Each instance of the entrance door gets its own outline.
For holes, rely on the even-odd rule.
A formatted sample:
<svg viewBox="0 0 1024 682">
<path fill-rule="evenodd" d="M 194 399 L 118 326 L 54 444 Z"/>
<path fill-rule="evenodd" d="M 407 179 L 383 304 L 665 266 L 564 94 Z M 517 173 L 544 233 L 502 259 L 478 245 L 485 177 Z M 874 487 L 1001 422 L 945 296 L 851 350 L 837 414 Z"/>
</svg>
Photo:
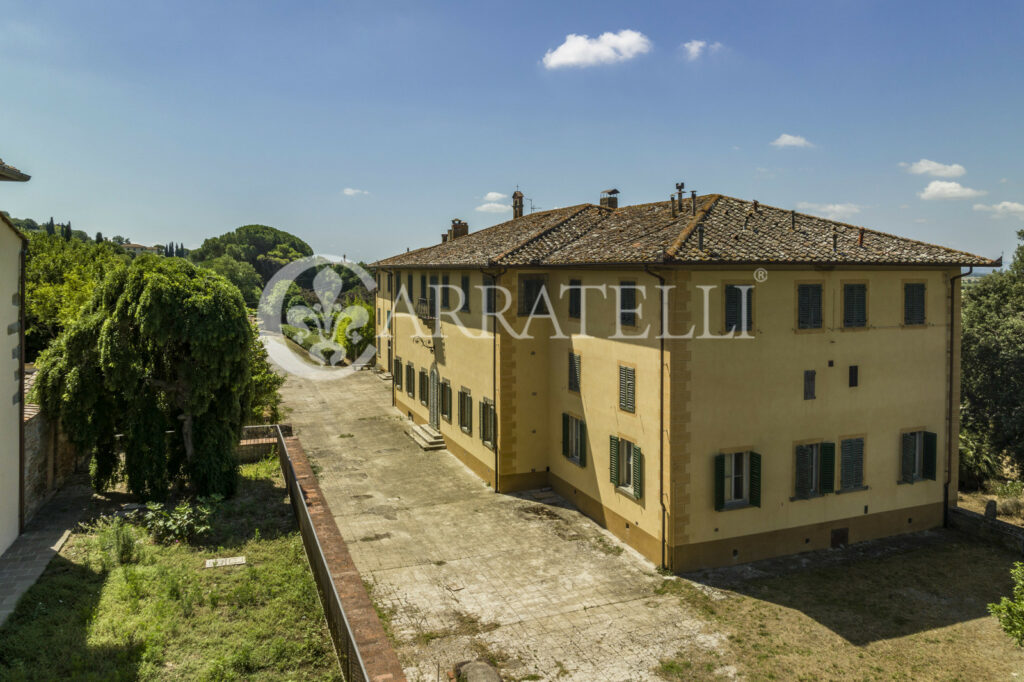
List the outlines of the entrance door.
<svg viewBox="0 0 1024 682">
<path fill-rule="evenodd" d="M 429 392 L 429 422 L 431 427 L 436 430 L 439 430 L 439 423 L 440 419 L 439 415 L 440 405 L 440 388 L 439 375 L 436 366 L 431 369 L 430 375 Z"/>
</svg>

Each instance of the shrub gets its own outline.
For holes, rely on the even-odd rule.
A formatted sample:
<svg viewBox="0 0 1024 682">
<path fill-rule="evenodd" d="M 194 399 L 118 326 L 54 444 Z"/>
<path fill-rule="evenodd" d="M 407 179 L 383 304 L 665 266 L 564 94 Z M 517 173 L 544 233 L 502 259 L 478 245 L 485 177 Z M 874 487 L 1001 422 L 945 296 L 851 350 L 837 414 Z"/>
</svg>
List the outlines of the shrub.
<svg viewBox="0 0 1024 682">
<path fill-rule="evenodd" d="M 989 612 L 996 617 L 1004 631 L 1015 641 L 1018 646 L 1024 646 L 1024 564 L 1016 561 L 1011 571 L 1011 578 L 1014 584 L 1012 598 L 1003 597 L 999 603 L 988 605 Z"/>
<path fill-rule="evenodd" d="M 1014 480 L 1008 481 L 990 481 L 987 486 L 990 493 L 1002 498 L 1019 498 L 1024 492 L 1024 481 Z"/>
<path fill-rule="evenodd" d="M 183 501 L 169 511 L 161 503 L 149 503 L 147 509 L 142 515 L 142 524 L 150 533 L 155 541 L 161 544 L 170 544 L 176 542 L 189 542 L 206 533 L 210 530 L 209 520 L 221 498 L 217 495 L 209 498 L 201 498 L 196 506 Z"/>
<path fill-rule="evenodd" d="M 114 567 L 138 563 L 141 558 L 136 532 L 132 525 L 122 518 L 118 517 L 102 517 L 89 528 L 95 533 L 95 546 L 99 551 L 101 567 L 105 572 Z"/>
</svg>

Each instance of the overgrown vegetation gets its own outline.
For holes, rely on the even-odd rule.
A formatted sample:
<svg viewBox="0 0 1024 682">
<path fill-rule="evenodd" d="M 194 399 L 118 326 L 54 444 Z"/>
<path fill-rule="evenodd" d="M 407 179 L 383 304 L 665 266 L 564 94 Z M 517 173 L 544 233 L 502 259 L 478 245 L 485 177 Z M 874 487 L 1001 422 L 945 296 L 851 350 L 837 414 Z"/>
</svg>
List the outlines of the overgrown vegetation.
<svg viewBox="0 0 1024 682">
<path fill-rule="evenodd" d="M 991 272 L 963 290 L 962 385 L 961 426 L 964 434 L 961 444 L 961 478 L 967 486 L 977 486 L 1001 473 L 1003 456 L 1018 466 L 1024 465 L 1024 230 L 1017 233 L 1023 243 L 1017 248 L 1012 265 L 1004 271 Z"/>
<path fill-rule="evenodd" d="M 16 681 L 57 680 L 343 680 L 339 669 L 276 459 L 242 466 L 238 495 L 220 504 L 210 517 L 208 534 L 199 541 L 159 545 L 145 528 L 108 516 L 77 530 L 0 630 L 0 679 Z M 246 565 L 204 569 L 205 559 L 245 555 Z"/>
<path fill-rule="evenodd" d="M 94 485 L 100 491 L 123 479 L 131 492 L 147 499 L 162 499 L 173 486 L 186 486 L 197 495 L 230 495 L 235 487 L 237 463 L 233 454 L 243 424 L 267 406 L 258 401 L 269 399 L 271 412 L 276 410 L 276 385 L 246 314 L 244 303 L 237 289 L 221 277 L 182 260 L 141 255 L 129 265 L 109 272 L 72 325 L 40 356 L 36 395 L 45 411 L 58 417 L 70 441 L 82 452 L 92 454 L 91 472 Z M 253 364 L 258 366 L 259 384 L 253 384 Z"/>
<path fill-rule="evenodd" d="M 996 617 L 1004 631 L 1013 639 L 1018 646 L 1024 647 L 1024 565 L 1020 562 L 1015 562 L 1010 572 L 1011 579 L 1013 582 L 1012 597 L 1004 597 L 997 603 L 989 604 L 989 611 Z"/>
</svg>

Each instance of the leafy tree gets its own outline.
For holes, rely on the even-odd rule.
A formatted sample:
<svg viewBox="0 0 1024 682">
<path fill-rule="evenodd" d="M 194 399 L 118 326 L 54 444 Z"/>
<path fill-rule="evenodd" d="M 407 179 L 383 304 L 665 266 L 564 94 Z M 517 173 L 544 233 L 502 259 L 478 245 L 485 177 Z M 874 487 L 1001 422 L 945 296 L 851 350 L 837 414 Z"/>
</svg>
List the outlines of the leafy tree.
<svg viewBox="0 0 1024 682">
<path fill-rule="evenodd" d="M 1005 272 L 996 271 L 983 277 L 975 284 L 964 289 L 962 313 L 963 328 L 962 345 L 962 426 L 968 445 L 968 464 L 975 462 L 992 473 L 992 461 L 1005 454 L 1019 464 L 1024 464 L 1024 243 L 1017 249 L 1012 266 Z M 967 472 L 968 476 L 977 478 L 985 475 L 985 471 Z M 1023 230 L 1017 234 L 1024 241 Z"/>
<path fill-rule="evenodd" d="M 117 245 L 123 245 L 130 242 L 129 239 L 120 235 L 116 235 L 111 238 L 111 242 Z"/>
<path fill-rule="evenodd" d="M 312 255 L 313 251 L 306 242 L 287 232 L 266 225 L 246 225 L 218 237 L 206 239 L 201 247 L 190 252 L 189 257 L 196 263 L 227 255 L 238 261 L 248 263 L 253 266 L 260 275 L 264 285 L 284 265 L 298 258 Z"/>
<path fill-rule="evenodd" d="M 262 288 L 261 278 L 251 264 L 244 262 L 240 262 L 227 255 L 224 255 L 213 259 L 197 263 L 199 266 L 213 270 L 233 283 L 240 291 L 247 306 L 254 309 L 258 304 Z"/>
<path fill-rule="evenodd" d="M 128 266 L 115 269 L 106 276 L 76 322 L 40 357 L 37 395 L 44 410 L 58 417 L 70 441 L 82 451 L 92 453 L 91 473 L 95 487 L 102 490 L 123 476 L 130 491 L 150 500 L 163 498 L 171 485 L 189 485 L 197 495 L 230 495 L 235 490 L 237 463 L 234 452 L 244 420 L 251 414 L 254 394 L 251 370 L 253 334 L 240 293 L 228 282 L 208 269 L 200 269 L 184 261 L 141 255 Z M 114 437 L 120 432 L 124 454 L 123 462 L 117 453 Z"/>
<path fill-rule="evenodd" d="M 108 272 L 125 264 L 128 259 L 121 248 L 107 242 L 67 241 L 60 237 L 43 232 L 28 233 L 29 242 L 26 263 L 26 357 L 31 360 L 77 319 L 81 308 L 89 299 L 93 290 Z"/>
<path fill-rule="evenodd" d="M 345 348 L 346 356 L 350 361 L 355 361 L 374 340 L 375 322 L 375 314 L 373 305 L 361 299 L 354 299 L 339 315 L 336 327 L 336 341 Z"/>
<path fill-rule="evenodd" d="M 251 381 L 252 407 L 247 419 L 247 423 L 259 424 L 264 423 L 274 424 L 280 421 L 282 416 L 280 408 L 281 398 L 279 391 L 284 382 L 284 377 L 273 371 L 269 363 L 267 351 L 260 339 L 256 328 L 252 326 L 251 341 L 249 352 L 249 359 L 251 374 Z"/>
<path fill-rule="evenodd" d="M 1024 646 L 1024 564 L 1016 561 L 1011 571 L 1011 577 L 1014 584 L 1012 598 L 1004 597 L 997 603 L 988 605 L 989 612 L 996 617 L 1004 631 L 1015 641 L 1018 646 Z"/>
<path fill-rule="evenodd" d="M 70 223 L 66 224 L 68 225 L 62 226 L 61 232 L 63 237 L 65 241 L 70 241 L 73 235 Z"/>
<path fill-rule="evenodd" d="M 95 236 L 95 242 L 97 243 L 101 243 L 104 241 L 102 233 L 98 231 Z"/>
<path fill-rule="evenodd" d="M 52 236 L 55 235 L 55 226 L 54 221 L 52 216 L 49 221 L 45 226 L 45 230 L 47 234 Z"/>
</svg>

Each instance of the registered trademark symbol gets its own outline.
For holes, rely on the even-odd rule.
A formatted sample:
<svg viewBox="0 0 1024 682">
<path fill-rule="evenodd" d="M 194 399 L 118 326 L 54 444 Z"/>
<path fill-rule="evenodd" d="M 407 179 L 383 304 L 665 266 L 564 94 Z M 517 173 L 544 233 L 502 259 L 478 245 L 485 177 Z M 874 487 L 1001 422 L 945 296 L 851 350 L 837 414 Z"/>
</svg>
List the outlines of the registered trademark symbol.
<svg viewBox="0 0 1024 682">
<path fill-rule="evenodd" d="M 754 277 L 757 282 L 762 283 L 766 281 L 768 277 L 768 273 L 766 269 L 762 268 L 757 268 L 754 272 Z"/>
</svg>

